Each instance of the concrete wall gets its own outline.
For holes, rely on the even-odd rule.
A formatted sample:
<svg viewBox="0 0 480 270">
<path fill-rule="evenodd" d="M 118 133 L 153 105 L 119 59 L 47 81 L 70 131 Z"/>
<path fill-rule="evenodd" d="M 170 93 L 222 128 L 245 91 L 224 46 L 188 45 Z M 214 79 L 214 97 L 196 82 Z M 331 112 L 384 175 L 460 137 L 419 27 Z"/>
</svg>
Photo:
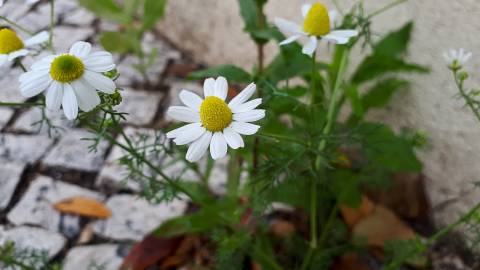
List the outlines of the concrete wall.
<svg viewBox="0 0 480 270">
<path fill-rule="evenodd" d="M 480 190 L 475 190 L 470 182 L 480 180 L 480 127 L 468 109 L 462 107 L 463 103 L 451 97 L 456 93 L 449 71 L 445 67 L 441 54 L 446 49 L 463 47 L 472 51 L 479 56 L 469 63 L 468 67 L 478 73 L 468 83 L 472 86 L 480 86 L 480 17 L 480 2 L 476 0 L 410 0 L 409 2 L 377 17 L 373 26 L 376 31 L 382 33 L 413 19 L 416 23 L 413 40 L 410 51 L 410 58 L 432 68 L 432 74 L 413 77 L 415 83 L 411 91 L 401 93 L 396 96 L 392 105 L 385 110 L 373 112 L 371 118 L 388 122 L 398 127 L 407 126 L 423 130 L 430 135 L 432 150 L 419 153 L 425 165 L 425 172 L 428 178 L 426 183 L 437 221 L 441 224 L 453 221 L 460 214 L 480 200 Z M 238 12 L 237 0 L 171 0 L 169 4 L 165 22 L 159 28 L 176 44 L 193 55 L 196 60 L 211 65 L 231 63 L 250 68 L 255 61 L 256 49 L 246 34 L 242 33 L 243 24 Z M 267 12 L 271 22 L 275 16 L 288 18 L 300 22 L 300 6 L 305 2 L 301 0 L 270 0 L 267 6 Z M 364 0 L 368 10 L 374 10 L 388 3 L 390 0 Z M 277 48 L 277 44 L 268 44 L 267 53 L 271 57 Z M 349 7 L 354 1 L 338 0 L 344 8 Z M 318 57 L 325 58 L 329 53 L 325 46 Z M 333 9 L 333 3 L 326 1 L 327 5 Z"/>
</svg>

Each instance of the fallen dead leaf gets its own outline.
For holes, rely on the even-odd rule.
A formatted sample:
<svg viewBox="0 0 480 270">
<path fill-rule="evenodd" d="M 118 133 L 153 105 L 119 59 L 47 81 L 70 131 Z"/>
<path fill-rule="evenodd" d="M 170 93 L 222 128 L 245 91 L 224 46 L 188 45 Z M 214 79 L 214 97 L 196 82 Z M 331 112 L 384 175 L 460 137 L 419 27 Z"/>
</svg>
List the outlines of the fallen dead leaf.
<svg viewBox="0 0 480 270">
<path fill-rule="evenodd" d="M 366 196 L 362 196 L 362 201 L 360 207 L 355 209 L 346 206 L 342 206 L 340 207 L 342 216 L 346 224 L 351 228 L 352 228 L 361 220 L 370 215 L 374 212 L 375 206 L 373 202 L 367 197 Z"/>
<path fill-rule="evenodd" d="M 273 235 L 281 237 L 286 237 L 292 235 L 296 230 L 295 225 L 290 222 L 283 220 L 275 220 L 269 225 L 269 230 Z"/>
<path fill-rule="evenodd" d="M 334 270 L 373 270 L 369 267 L 359 259 L 358 255 L 354 253 L 345 253 L 340 259 L 340 260 L 335 263 L 332 267 L 331 269 Z"/>
<path fill-rule="evenodd" d="M 91 241 L 93 237 L 94 233 L 93 231 L 92 224 L 88 224 L 82 231 L 79 236 L 77 241 L 77 245 L 80 245 L 85 244 Z"/>
<path fill-rule="evenodd" d="M 358 222 L 354 227 L 352 232 L 354 237 L 367 240 L 367 245 L 372 247 L 383 248 L 386 241 L 395 240 L 407 240 L 414 239 L 416 236 L 415 232 L 401 220 L 392 211 L 385 207 L 380 205 L 377 205 L 372 213 Z"/>
<path fill-rule="evenodd" d="M 53 204 L 53 208 L 62 213 L 78 215 L 87 217 L 98 218 L 103 219 L 111 217 L 111 212 L 104 204 L 93 199 L 79 196 L 77 197 L 73 197 Z"/>
</svg>

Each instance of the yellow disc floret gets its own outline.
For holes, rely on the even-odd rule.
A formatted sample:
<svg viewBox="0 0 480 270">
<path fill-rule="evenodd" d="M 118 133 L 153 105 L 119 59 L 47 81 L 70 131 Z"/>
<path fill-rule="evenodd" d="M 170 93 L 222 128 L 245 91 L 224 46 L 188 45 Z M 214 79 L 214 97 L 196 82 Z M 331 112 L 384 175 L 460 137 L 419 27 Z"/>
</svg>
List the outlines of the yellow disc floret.
<svg viewBox="0 0 480 270">
<path fill-rule="evenodd" d="M 324 4 L 320 3 L 314 3 L 310 9 L 305 18 L 303 28 L 305 32 L 311 35 L 316 36 L 323 36 L 330 33 L 331 27 L 330 23 L 330 19 L 327 8 Z"/>
<path fill-rule="evenodd" d="M 217 132 L 221 131 L 229 126 L 232 121 L 233 117 L 232 112 L 228 106 L 224 101 L 217 97 L 213 96 L 207 96 L 200 106 L 200 118 L 203 125 L 206 129 L 212 132 Z"/>
<path fill-rule="evenodd" d="M 50 74 L 53 80 L 58 81 L 63 83 L 70 82 L 74 81 L 82 76 L 84 72 L 84 64 L 80 59 L 75 56 L 67 54 L 65 54 L 55 58 L 51 65 L 50 70 Z"/>
<path fill-rule="evenodd" d="M 24 44 L 22 41 L 14 31 L 10 29 L 6 28 L 2 29 L 0 29 L 0 54 L 8 54 L 10 53 L 24 48 Z"/>
</svg>

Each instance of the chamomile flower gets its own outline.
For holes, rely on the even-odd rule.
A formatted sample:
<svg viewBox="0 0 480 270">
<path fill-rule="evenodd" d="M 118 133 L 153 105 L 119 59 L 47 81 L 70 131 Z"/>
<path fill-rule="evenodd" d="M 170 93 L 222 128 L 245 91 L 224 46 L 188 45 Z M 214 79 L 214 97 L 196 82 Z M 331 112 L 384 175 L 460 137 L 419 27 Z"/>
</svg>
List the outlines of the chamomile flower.
<svg viewBox="0 0 480 270">
<path fill-rule="evenodd" d="M 463 49 L 457 50 L 453 49 L 449 51 L 444 53 L 443 56 L 446 62 L 449 66 L 450 68 L 454 68 L 459 69 L 471 58 L 472 54 L 471 52 L 468 52 Z"/>
<path fill-rule="evenodd" d="M 100 104 L 100 98 L 96 90 L 110 94 L 114 93 L 116 86 L 113 80 L 102 74 L 116 68 L 111 54 L 105 51 L 91 52 L 91 44 L 86 42 L 77 42 L 70 48 L 69 53 L 46 56 L 31 66 L 32 70 L 21 75 L 19 79 L 20 83 L 20 90 L 23 96 L 28 97 L 32 97 L 46 91 L 46 107 L 51 110 L 59 110 L 62 105 L 65 116 L 71 120 L 76 118 L 78 114 L 78 108 L 85 112 L 90 111 Z"/>
<path fill-rule="evenodd" d="M 265 118 L 265 110 L 256 109 L 261 103 L 263 99 L 259 98 L 248 101 L 252 96 L 256 90 L 256 85 L 253 83 L 248 86 L 227 104 L 225 100 L 228 92 L 228 84 L 226 78 L 220 77 L 216 79 L 210 78 L 204 81 L 204 99 L 193 93 L 183 89 L 179 95 L 181 101 L 187 106 L 173 106 L 168 109 L 167 114 L 174 119 L 179 121 L 191 123 L 167 133 L 167 137 L 174 140 L 177 145 L 183 145 L 190 144 L 186 155 L 186 159 L 191 162 L 195 162 L 199 160 L 210 146 L 210 153 L 213 159 L 217 159 L 225 157 L 227 153 L 227 145 L 234 149 L 244 147 L 244 141 L 240 135 L 252 135 L 256 133 L 260 126 L 249 123 Z"/>
<path fill-rule="evenodd" d="M 2 66 L 8 62 L 10 62 L 19 57 L 28 55 L 32 51 L 28 49 L 30 49 L 34 46 L 44 43 L 49 39 L 49 34 L 45 31 L 39 33 L 23 41 L 14 30 L 8 28 L 4 28 L 0 30 L 0 66 Z"/>
<path fill-rule="evenodd" d="M 285 45 L 293 42 L 301 38 L 307 37 L 309 39 L 303 47 L 302 53 L 312 56 L 316 49 L 320 38 L 337 44 L 344 44 L 348 43 L 350 38 L 358 35 L 358 31 L 354 30 L 333 30 L 334 22 L 336 15 L 335 11 L 328 11 L 325 5 L 319 2 L 313 4 L 307 4 L 302 6 L 302 12 L 304 20 L 303 23 L 303 27 L 293 22 L 280 18 L 275 18 L 274 24 L 285 34 L 289 37 L 280 43 L 280 45 Z"/>
</svg>

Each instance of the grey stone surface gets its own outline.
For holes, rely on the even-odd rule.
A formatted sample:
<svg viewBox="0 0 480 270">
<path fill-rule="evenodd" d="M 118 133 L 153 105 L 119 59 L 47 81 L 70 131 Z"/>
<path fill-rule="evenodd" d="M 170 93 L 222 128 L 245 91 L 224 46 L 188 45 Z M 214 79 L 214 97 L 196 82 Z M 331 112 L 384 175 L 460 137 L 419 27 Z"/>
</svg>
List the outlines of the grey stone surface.
<svg viewBox="0 0 480 270">
<path fill-rule="evenodd" d="M 54 45 L 58 50 L 60 52 L 68 52 L 69 48 L 77 41 L 85 41 L 94 34 L 94 30 L 90 27 L 81 28 L 81 27 L 60 26 L 55 28 L 54 35 Z"/>
<path fill-rule="evenodd" d="M 19 162 L 21 163 L 32 164 L 38 161 L 42 157 L 53 142 L 48 136 L 40 135 L 26 135 L 10 134 L 6 133 L 4 134 L 0 134 L 0 161 L 5 162 Z"/>
<path fill-rule="evenodd" d="M 45 113 L 52 126 L 49 128 L 45 122 L 41 122 L 42 118 L 42 110 L 38 108 L 33 108 L 22 113 L 15 122 L 12 127 L 13 130 L 21 132 L 32 133 L 44 134 L 55 137 L 59 137 L 70 129 L 74 127 L 74 121 L 70 121 L 66 119 L 62 111 L 50 111 L 46 109 Z"/>
<path fill-rule="evenodd" d="M 108 238 L 118 240 L 140 240 L 147 234 L 157 227 L 163 222 L 167 220 L 183 214 L 187 206 L 187 202 L 177 199 L 167 203 L 163 203 L 154 205 L 149 203 L 143 199 L 130 195 L 116 195 L 107 200 L 107 205 L 112 211 L 112 217 L 106 220 L 102 220 L 96 221 L 93 228 L 98 235 Z"/>
<path fill-rule="evenodd" d="M 52 205 L 58 202 L 77 196 L 81 196 L 101 201 L 105 197 L 97 192 L 59 181 L 55 181 L 49 177 L 43 176 L 38 176 L 30 185 L 28 189 L 21 199 L 7 215 L 8 220 L 13 224 L 18 225 L 28 224 L 37 225 L 53 231 L 63 231 L 68 235 L 78 227 L 79 218 L 73 217 L 63 218 L 69 215 L 63 215 L 53 208 Z"/>
<path fill-rule="evenodd" d="M 9 70 L 6 75 L 0 78 L 0 84 L 2 87 L 0 93 L 0 102 L 23 102 L 27 99 L 21 95 L 19 88 L 19 84 L 18 80 L 19 76 L 24 72 L 19 69 L 15 68 Z"/>
<path fill-rule="evenodd" d="M 89 150 L 89 146 L 92 145 L 92 141 L 84 139 L 92 138 L 94 135 L 86 131 L 78 129 L 73 129 L 63 134 L 60 140 L 47 155 L 43 160 L 44 165 L 52 167 L 60 167 L 77 170 L 92 172 L 100 170 L 103 163 L 105 152 L 108 146 L 107 142 L 103 141 L 99 144 L 96 152 Z"/>
<path fill-rule="evenodd" d="M 23 3 L 19 1 L 8 1 L 1 7 L 0 11 L 0 15 L 8 17 L 10 19 L 15 21 L 24 16 L 31 7 L 30 5 Z"/>
<path fill-rule="evenodd" d="M 25 226 L 16 227 L 11 229 L 6 229 L 0 226 L 0 246 L 5 244 L 7 242 L 11 242 L 15 243 L 15 247 L 21 249 L 26 249 L 40 251 L 46 251 L 50 258 L 54 257 L 66 244 L 66 240 L 61 234 L 43 229 L 41 228 Z"/>
<path fill-rule="evenodd" d="M 98 245 L 81 246 L 72 248 L 67 255 L 62 270 L 90 270 L 95 267 L 99 267 L 104 270 L 117 270 L 121 265 L 127 249 L 122 246 L 114 244 L 102 244 Z"/>
<path fill-rule="evenodd" d="M 64 15 L 64 19 L 63 23 L 81 26 L 88 26 L 92 24 L 95 18 L 95 16 L 90 12 L 82 8 L 77 8 L 71 12 Z"/>
<path fill-rule="evenodd" d="M 170 82 L 170 88 L 168 98 L 168 106 L 165 107 L 172 106 L 186 106 L 180 101 L 179 97 L 179 93 L 183 90 L 187 90 L 192 92 L 196 94 L 203 99 L 203 86 L 197 83 L 191 82 L 179 81 L 175 80 Z M 165 120 L 170 121 L 174 120 L 172 118 L 165 114 L 164 116 Z"/>
<path fill-rule="evenodd" d="M 150 124 L 153 120 L 156 114 L 162 98 L 164 94 L 157 92 L 136 91 L 130 90 L 126 90 L 122 92 L 122 97 L 123 99 L 121 104 L 115 107 L 117 111 L 125 113 L 129 113 L 126 115 L 127 123 L 142 126 L 140 125 L 145 125 Z"/>
<path fill-rule="evenodd" d="M 14 112 L 12 109 L 3 107 L 0 107 L 0 130 L 5 127 L 5 126 L 11 118 Z"/>
<path fill-rule="evenodd" d="M 128 170 L 123 166 L 119 164 L 119 160 L 127 154 L 126 151 L 118 146 L 113 146 L 97 179 L 96 185 L 111 187 L 118 189 L 130 189 L 138 192 L 142 187 L 142 177 L 129 176 Z M 156 149 L 161 150 L 160 146 L 165 142 L 165 137 L 154 130 L 150 129 L 138 129 L 130 127 L 125 129 L 125 133 L 129 138 L 136 148 L 145 148 L 145 155 L 151 163 L 159 166 L 164 158 L 164 151 L 157 152 L 151 150 Z M 155 174 L 146 166 L 144 166 L 142 173 L 147 176 L 154 176 Z M 123 137 L 118 136 L 117 140 L 122 144 L 126 143 Z M 155 144 L 159 146 L 155 148 L 149 147 Z"/>
<path fill-rule="evenodd" d="M 23 172 L 26 166 L 22 164 L 12 163 L 5 163 L 0 166 L 0 210 L 6 208 L 8 205 L 21 178 Z"/>
</svg>

